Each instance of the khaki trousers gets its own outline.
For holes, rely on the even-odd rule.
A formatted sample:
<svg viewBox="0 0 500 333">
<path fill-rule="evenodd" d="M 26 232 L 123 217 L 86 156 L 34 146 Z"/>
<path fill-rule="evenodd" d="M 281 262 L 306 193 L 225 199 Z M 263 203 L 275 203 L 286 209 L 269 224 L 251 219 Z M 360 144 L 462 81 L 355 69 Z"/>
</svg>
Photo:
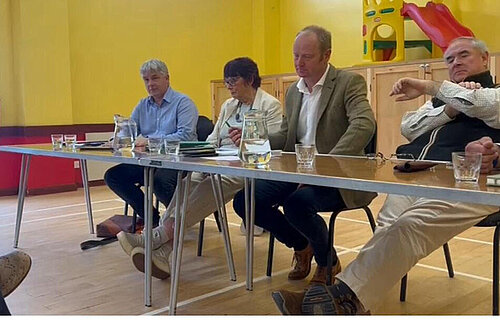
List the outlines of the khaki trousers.
<svg viewBox="0 0 500 333">
<path fill-rule="evenodd" d="M 473 226 L 487 216 L 498 211 L 498 207 L 405 196 L 389 195 L 386 200 L 377 218 L 377 227 L 374 235 L 370 240 L 361 250 L 356 259 L 341 273 L 335 277 L 347 284 L 355 293 L 364 306 L 366 310 L 373 309 L 378 302 L 382 300 L 390 289 L 421 259 L 425 257 L 457 235 Z"/>
</svg>

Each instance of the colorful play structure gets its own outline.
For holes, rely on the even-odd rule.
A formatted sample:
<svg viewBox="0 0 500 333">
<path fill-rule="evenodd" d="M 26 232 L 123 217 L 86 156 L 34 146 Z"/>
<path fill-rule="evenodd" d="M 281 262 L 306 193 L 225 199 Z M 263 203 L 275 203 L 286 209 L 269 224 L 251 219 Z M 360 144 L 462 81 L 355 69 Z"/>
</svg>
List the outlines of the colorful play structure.
<svg viewBox="0 0 500 333">
<path fill-rule="evenodd" d="M 428 2 L 425 7 L 419 7 L 412 3 L 407 3 L 402 0 L 363 0 L 363 40 L 364 50 L 363 61 L 368 62 L 396 62 L 405 60 L 405 48 L 418 47 L 424 47 L 432 54 L 432 42 L 444 52 L 452 40 L 461 36 L 474 36 L 472 31 L 458 22 L 454 17 L 447 6 L 441 3 Z M 404 19 L 412 19 L 424 33 L 428 36 L 430 40 L 411 40 L 405 41 Z"/>
</svg>

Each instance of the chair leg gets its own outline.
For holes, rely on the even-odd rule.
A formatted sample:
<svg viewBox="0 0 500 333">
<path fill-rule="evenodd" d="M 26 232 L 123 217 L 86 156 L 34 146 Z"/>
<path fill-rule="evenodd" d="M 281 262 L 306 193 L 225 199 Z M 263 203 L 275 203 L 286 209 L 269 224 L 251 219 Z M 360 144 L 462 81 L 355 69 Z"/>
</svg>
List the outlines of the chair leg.
<svg viewBox="0 0 500 333">
<path fill-rule="evenodd" d="M 372 213 L 369 207 L 368 206 L 364 206 L 363 209 L 365 212 L 368 218 L 372 232 L 374 232 L 376 227 L 375 219 L 374 218 Z"/>
<path fill-rule="evenodd" d="M 449 277 L 452 278 L 454 277 L 454 271 L 451 257 L 448 243 L 446 243 L 443 245 L 443 249 L 445 257 Z"/>
<path fill-rule="evenodd" d="M 218 211 L 216 211 L 213 213 L 217 226 L 219 232 L 222 232 L 221 223 Z"/>
<path fill-rule="evenodd" d="M 341 212 L 339 211 L 335 211 L 337 212 L 332 212 L 332 214 L 330 217 L 329 223 L 328 238 L 328 243 L 327 262 L 327 266 L 326 285 L 331 285 L 332 283 L 332 260 L 334 241 L 334 232 L 335 222 L 337 215 Z"/>
<path fill-rule="evenodd" d="M 269 238 L 268 256 L 267 265 L 266 275 L 269 277 L 272 276 L 272 266 L 273 262 L 274 246 L 274 237 L 272 233 L 270 233 Z"/>
<path fill-rule="evenodd" d="M 202 256 L 203 243 L 204 231 L 204 226 L 205 220 L 204 218 L 201 222 L 200 220 L 199 227 L 198 243 L 197 252 L 197 256 Z"/>
<path fill-rule="evenodd" d="M 137 218 L 137 214 L 134 209 L 132 221 L 132 233 L 136 233 L 136 226 Z"/>
<path fill-rule="evenodd" d="M 407 280 L 407 274 L 401 279 L 400 296 L 400 300 L 401 302 L 405 302 L 406 298 Z"/>
<path fill-rule="evenodd" d="M 493 312 L 492 310 L 493 315 L 499 315 L 499 283 L 500 283 L 499 279 L 500 275 L 499 268 L 499 263 L 500 229 L 500 225 L 497 225 L 495 229 L 493 243 L 493 297 L 492 295 L 493 301 Z"/>
</svg>

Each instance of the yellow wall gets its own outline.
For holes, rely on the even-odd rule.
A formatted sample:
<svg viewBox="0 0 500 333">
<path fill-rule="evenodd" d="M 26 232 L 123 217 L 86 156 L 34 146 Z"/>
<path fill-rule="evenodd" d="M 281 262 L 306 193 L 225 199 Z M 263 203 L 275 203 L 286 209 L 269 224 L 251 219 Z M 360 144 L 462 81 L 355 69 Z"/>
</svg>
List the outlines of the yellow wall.
<svg viewBox="0 0 500 333">
<path fill-rule="evenodd" d="M 293 72 L 292 46 L 296 32 L 308 24 L 322 25 L 331 31 L 333 36 L 333 51 L 332 62 L 340 68 L 360 63 L 362 58 L 362 0 L 140 0 L 0 0 L 0 126 L 20 126 L 65 124 L 110 123 L 115 112 L 128 115 L 139 99 L 146 95 L 138 70 L 144 60 L 155 57 L 165 60 L 170 70 L 172 87 L 190 96 L 195 102 L 201 114 L 210 115 L 211 98 L 209 80 L 221 78 L 223 65 L 236 56 L 250 56 L 257 61 L 262 74 Z M 499 0 L 443 0 L 457 18 L 488 43 L 492 51 L 500 51 L 500 40 L 494 32 L 499 31 Z M 407 35 L 412 38 L 425 38 L 411 22 L 407 24 Z M 410 57 L 427 57 L 425 51 Z M 413 0 L 416 4 L 425 5 L 426 0 Z"/>
<path fill-rule="evenodd" d="M 462 23 L 472 30 L 476 37 L 485 41 L 491 52 L 500 52 L 500 39 L 499 35 L 500 29 L 500 0 L 468 0 L 466 1 L 454 0 L 461 14 Z"/>
<path fill-rule="evenodd" d="M 280 72 L 294 72 L 292 52 L 292 46 L 297 32 L 305 26 L 313 24 L 322 26 L 331 31 L 333 42 L 333 48 L 332 61 L 336 66 L 343 67 L 350 66 L 357 63 L 361 63 L 362 57 L 362 4 L 361 0 L 285 0 L 281 2 L 281 43 L 280 41 L 281 57 Z"/>
<path fill-rule="evenodd" d="M 145 1 L 129 0 L 71 0 L 69 7 L 71 63 L 74 119 L 76 123 L 94 123 L 110 122 L 114 113 L 129 114 L 140 98 L 146 95 L 139 73 L 139 67 L 146 59 L 157 58 L 164 60 L 169 68 L 172 87 L 190 96 L 195 102 L 201 114 L 210 115 L 210 93 L 209 80 L 222 77 L 223 64 L 234 57 L 252 54 L 252 0 L 223 1 L 191 0 L 187 1 L 169 0 L 148 0 L 145 6 Z"/>
<path fill-rule="evenodd" d="M 11 11 L 10 0 L 0 0 L 0 126 L 6 126 L 18 123 L 17 122 L 17 114 L 13 112 L 7 112 L 16 109 L 15 103 L 13 67 L 12 64 L 13 60 L 12 49 L 12 32 Z"/>
<path fill-rule="evenodd" d="M 17 97 L 16 109 L 7 113 L 8 118 L 13 118 L 13 112 L 17 114 L 17 122 L 22 125 L 72 124 L 73 120 L 71 109 L 72 92 L 70 77 L 70 67 L 67 10 L 67 0 L 62 0 L 11 0 L 11 18 L 13 23 L 12 40 L 14 81 Z"/>
</svg>

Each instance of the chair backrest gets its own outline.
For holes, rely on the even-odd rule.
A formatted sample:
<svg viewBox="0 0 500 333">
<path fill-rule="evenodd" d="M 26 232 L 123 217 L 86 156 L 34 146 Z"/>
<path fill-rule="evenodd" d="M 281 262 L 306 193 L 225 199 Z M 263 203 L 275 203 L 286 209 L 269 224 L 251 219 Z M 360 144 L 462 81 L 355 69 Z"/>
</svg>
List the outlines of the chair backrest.
<svg viewBox="0 0 500 333">
<path fill-rule="evenodd" d="M 375 131 L 372 138 L 365 148 L 364 150 L 365 154 L 375 154 L 376 152 L 376 142 L 377 132 L 377 128 L 375 128 Z"/>
<path fill-rule="evenodd" d="M 210 119 L 209 119 L 205 116 L 200 115 L 198 118 L 197 127 L 198 142 L 199 141 L 205 141 L 207 138 L 212 132 L 214 128 L 214 125 Z"/>
</svg>

